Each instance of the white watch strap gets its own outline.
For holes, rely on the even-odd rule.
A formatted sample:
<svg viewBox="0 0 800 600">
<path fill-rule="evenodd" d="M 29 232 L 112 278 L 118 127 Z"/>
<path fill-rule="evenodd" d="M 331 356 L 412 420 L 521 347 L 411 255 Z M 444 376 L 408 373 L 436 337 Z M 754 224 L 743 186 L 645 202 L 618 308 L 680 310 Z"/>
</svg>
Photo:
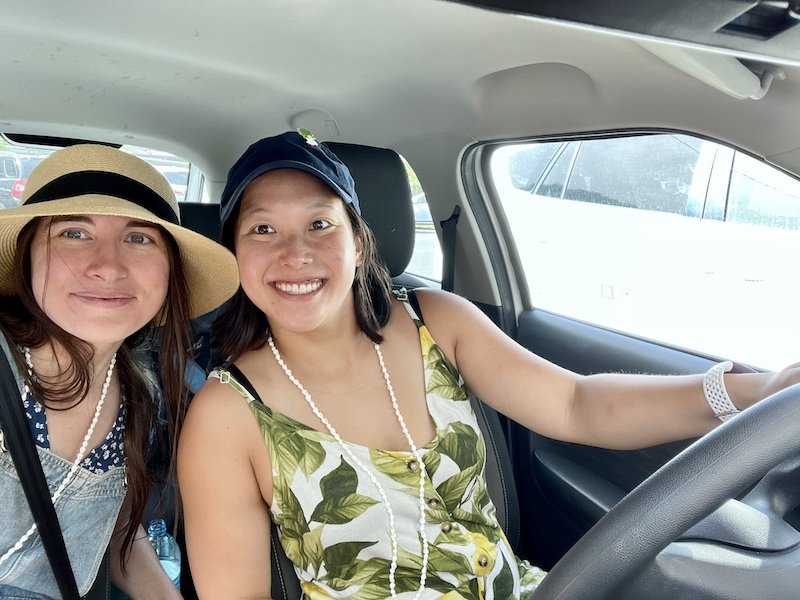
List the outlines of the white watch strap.
<svg viewBox="0 0 800 600">
<path fill-rule="evenodd" d="M 724 384 L 724 373 L 729 372 L 733 367 L 732 361 L 725 361 L 714 366 L 706 372 L 703 381 L 703 389 L 707 401 L 716 416 L 722 421 L 726 421 L 740 412 L 732 402 L 728 394 Z"/>
</svg>

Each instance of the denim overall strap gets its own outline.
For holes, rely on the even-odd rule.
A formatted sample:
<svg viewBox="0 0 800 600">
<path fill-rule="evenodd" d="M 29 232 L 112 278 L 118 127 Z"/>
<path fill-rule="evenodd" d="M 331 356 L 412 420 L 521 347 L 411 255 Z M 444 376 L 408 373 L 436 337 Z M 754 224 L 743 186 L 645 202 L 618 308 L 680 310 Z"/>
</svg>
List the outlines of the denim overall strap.
<svg viewBox="0 0 800 600">
<path fill-rule="evenodd" d="M 51 500 L 46 479 L 39 461 L 34 443 L 29 434 L 16 382 L 5 351 L 0 356 L 0 420 L 4 433 L 4 439 L 18 473 L 30 509 L 42 539 L 44 549 L 52 568 L 62 597 L 69 600 L 78 599 L 79 595 L 56 512 Z"/>
<path fill-rule="evenodd" d="M 97 578 L 105 578 L 107 572 L 101 568 L 126 492 L 124 485 L 125 467 L 115 467 L 99 475 L 81 467 L 56 503 L 56 509 L 79 593 L 87 594 Z M 61 597 L 37 530 L 21 549 L 0 565 L 0 584 L 5 584 L 52 597 Z M 0 524 L 0 545 L 5 549 L 11 547 L 29 527 L 32 522 L 16 470 L 7 454 L 0 454 Z M 70 469 L 71 462 L 41 448 L 37 448 L 40 461 L 52 494 Z"/>
<path fill-rule="evenodd" d="M 105 473 L 97 474 L 81 468 L 56 504 L 56 510 L 79 592 L 93 599 L 106 598 L 110 579 L 107 550 L 125 494 L 125 467 L 114 467 Z M 46 599 L 59 597 L 60 593 L 42 544 L 41 536 L 37 530 L 21 549 L 0 565 L 0 598 Z M 0 452 L 0 553 L 10 548 L 33 523 L 16 469 L 8 452 Z M 71 467 L 70 461 L 61 458 L 42 448 L 37 448 L 38 457 L 49 487 L 48 500 Z M 22 375 L 11 358 L 6 338 L 0 333 L 0 346 L 10 361 L 18 387 L 15 398 L 20 399 Z"/>
</svg>

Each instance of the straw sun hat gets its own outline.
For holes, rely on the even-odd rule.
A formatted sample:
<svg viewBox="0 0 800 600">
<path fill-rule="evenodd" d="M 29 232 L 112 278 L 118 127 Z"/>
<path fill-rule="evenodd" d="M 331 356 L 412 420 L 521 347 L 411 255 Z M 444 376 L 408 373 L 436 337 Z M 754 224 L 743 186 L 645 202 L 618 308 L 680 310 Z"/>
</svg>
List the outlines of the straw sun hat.
<svg viewBox="0 0 800 600">
<path fill-rule="evenodd" d="M 157 224 L 170 233 L 178 245 L 188 287 L 192 317 L 199 316 L 217 307 L 233 295 L 239 283 L 235 257 L 225 248 L 202 235 L 180 226 L 178 205 L 169 183 L 156 169 L 143 160 L 114 148 L 92 144 L 80 144 L 56 151 L 38 165 L 27 180 L 21 207 L 0 210 L 0 294 L 9 295 L 16 293 L 13 272 L 18 235 L 25 225 L 35 217 L 86 214 L 121 216 Z"/>
</svg>

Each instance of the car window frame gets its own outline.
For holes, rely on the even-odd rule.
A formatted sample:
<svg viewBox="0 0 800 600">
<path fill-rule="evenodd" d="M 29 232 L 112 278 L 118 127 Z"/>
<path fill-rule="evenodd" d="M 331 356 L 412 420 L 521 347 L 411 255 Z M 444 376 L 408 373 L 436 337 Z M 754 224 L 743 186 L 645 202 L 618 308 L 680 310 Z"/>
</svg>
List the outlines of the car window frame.
<svg viewBox="0 0 800 600">
<path fill-rule="evenodd" d="M 489 256 L 497 282 L 507 281 L 507 286 L 498 285 L 506 332 L 513 334 L 516 329 L 516 320 L 525 312 L 536 311 L 549 312 L 558 316 L 558 312 L 540 308 L 532 299 L 524 267 L 524 257 L 520 256 L 519 251 L 493 180 L 490 164 L 493 152 L 507 144 L 562 142 L 657 134 L 683 134 L 716 144 L 721 151 L 715 155 L 701 212 L 697 219 L 720 220 L 725 222 L 725 215 L 715 217 L 713 211 L 714 193 L 718 199 L 721 190 L 725 190 L 724 205 L 727 209 L 728 200 L 726 180 L 736 152 L 738 152 L 760 161 L 800 182 L 800 176 L 795 175 L 744 149 L 734 147 L 724 141 L 690 131 L 665 128 L 636 128 L 630 129 L 610 130 L 487 141 L 476 143 L 465 152 L 461 167 L 468 199 L 476 217 L 482 237 L 489 248 Z M 716 356 L 699 349 L 688 349 L 677 344 L 653 339 L 606 325 L 585 321 L 575 317 L 565 316 L 570 320 L 645 341 L 690 352 L 699 356 Z M 477 195 L 471 198 L 470 191 L 473 187 Z M 491 250 L 491 245 L 495 245 L 498 250 Z"/>
</svg>

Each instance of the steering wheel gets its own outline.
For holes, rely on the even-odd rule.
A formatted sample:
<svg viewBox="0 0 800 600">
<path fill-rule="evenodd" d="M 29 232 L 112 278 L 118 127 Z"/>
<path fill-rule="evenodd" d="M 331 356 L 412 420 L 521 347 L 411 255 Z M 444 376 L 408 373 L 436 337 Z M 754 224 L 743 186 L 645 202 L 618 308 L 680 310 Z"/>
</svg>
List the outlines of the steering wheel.
<svg viewBox="0 0 800 600">
<path fill-rule="evenodd" d="M 657 555 L 694 525 L 715 511 L 725 502 L 758 482 L 760 488 L 767 490 L 766 504 L 781 504 L 780 495 L 791 497 L 792 509 L 797 507 L 800 468 L 795 464 L 790 470 L 790 476 L 772 477 L 771 485 L 763 486 L 771 477 L 764 477 L 778 465 L 790 458 L 800 456 L 800 383 L 773 395 L 751 407 L 692 444 L 648 478 L 608 512 L 552 569 L 532 596 L 536 600 L 610 600 L 625 597 L 624 590 L 653 565 Z M 766 575 L 771 587 L 780 591 L 744 596 L 730 589 L 734 585 L 721 580 L 698 583 L 692 595 L 678 595 L 678 591 L 662 597 L 720 598 L 757 597 L 761 599 L 797 597 L 800 584 L 800 533 L 787 562 L 786 552 L 774 554 L 783 558 L 780 567 L 771 569 Z M 748 567 L 754 572 L 764 568 L 764 563 L 753 552 L 748 559 Z M 691 569 L 692 551 L 683 550 L 681 569 Z M 712 579 L 716 576 L 704 567 L 696 570 L 700 579 Z M 782 519 L 779 524 L 789 527 Z"/>
</svg>

